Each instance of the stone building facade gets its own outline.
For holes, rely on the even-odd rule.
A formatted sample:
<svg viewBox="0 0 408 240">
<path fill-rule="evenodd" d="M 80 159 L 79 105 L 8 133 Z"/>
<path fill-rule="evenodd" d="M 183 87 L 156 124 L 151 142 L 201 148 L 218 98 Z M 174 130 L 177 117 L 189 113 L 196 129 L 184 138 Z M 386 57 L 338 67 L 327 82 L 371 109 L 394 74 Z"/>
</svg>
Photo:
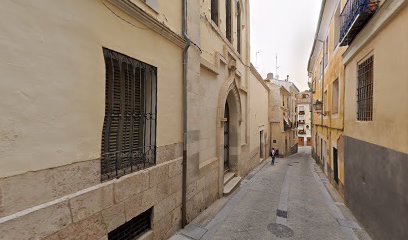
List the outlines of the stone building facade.
<svg viewBox="0 0 408 240">
<path fill-rule="evenodd" d="M 250 64 L 249 53 L 249 1 L 189 1 L 186 7 L 188 40 L 183 34 L 183 1 L 151 0 L 65 1 L 10 1 L 3 3 L 0 12 L 0 21 L 11 23 L 1 25 L 0 54 L 5 57 L 0 60 L 0 70 L 5 78 L 0 83 L 2 117 L 0 121 L 0 239 L 113 239 L 134 224 L 144 224 L 131 233 L 146 239 L 165 239 L 181 228 L 184 208 L 188 223 L 217 199 L 230 192 L 248 172 L 265 159 L 270 135 L 268 125 L 268 88 Z M 190 40 L 191 44 L 186 59 L 182 56 Z M 187 131 L 182 128 L 186 119 Z M 183 79 L 187 86 L 183 92 Z M 224 177 L 229 179 L 224 187 Z M 183 65 L 187 74 L 184 79 Z"/>
<path fill-rule="evenodd" d="M 271 137 L 270 141 L 271 148 L 275 148 L 280 156 L 288 156 L 292 154 L 297 153 L 298 149 L 297 126 L 297 106 L 296 96 L 299 92 L 296 86 L 291 82 L 284 80 L 275 79 L 271 73 L 270 73 L 265 81 L 270 89 L 269 100 L 269 118 L 271 133 Z"/>
<path fill-rule="evenodd" d="M 252 168 L 259 164 L 260 154 L 261 146 L 266 147 L 265 143 L 269 142 L 269 130 L 267 126 L 267 97 L 268 91 L 259 80 L 259 74 L 250 65 L 249 18 L 249 1 L 238 1 L 224 0 L 214 1 L 206 0 L 190 6 L 198 9 L 190 9 L 192 13 L 199 12 L 200 14 L 189 17 L 189 35 L 194 43 L 200 46 L 199 50 L 192 48 L 189 53 L 190 65 L 189 65 L 187 118 L 188 122 L 187 175 L 187 220 L 190 221 L 219 197 L 229 193 Z M 266 102 L 260 106 L 252 104 L 262 101 Z"/>
<path fill-rule="evenodd" d="M 313 108 L 313 138 L 314 156 L 322 165 L 334 186 L 338 188 L 343 195 L 347 205 L 369 233 L 373 239 L 406 239 L 408 235 L 407 227 L 408 202 L 406 198 L 407 180 L 406 174 L 408 158 L 408 131 L 406 121 L 408 115 L 407 108 L 399 104 L 408 101 L 406 93 L 407 85 L 407 75 L 403 59 L 408 59 L 408 50 L 404 46 L 408 37 L 408 32 L 405 27 L 408 20 L 408 1 L 403 0 L 391 1 L 382 1 L 360 0 L 352 12 L 350 6 L 358 1 L 345 1 L 323 1 L 322 9 L 315 41 L 308 67 L 313 87 L 313 103 L 317 108 Z"/>
<path fill-rule="evenodd" d="M 311 79 L 313 104 L 320 103 L 322 109 L 317 111 L 313 108 L 312 119 L 312 140 L 313 144 L 312 151 L 313 156 L 320 165 L 331 182 L 344 197 L 344 185 L 345 181 L 344 170 L 344 159 L 342 154 L 344 150 L 343 134 L 344 126 L 344 68 L 341 63 L 343 54 L 346 48 L 340 45 L 340 13 L 347 1 L 332 0 L 334 1 L 323 1 L 323 3 L 316 32 L 316 38 L 313 45 L 308 65 L 308 71 Z"/>
<path fill-rule="evenodd" d="M 312 108 L 311 101 L 311 92 L 309 91 L 304 91 L 297 94 L 297 105 L 298 127 L 298 141 L 299 147 L 302 146 L 311 146 L 312 144 L 311 133 L 311 113 L 312 111 L 311 106 Z"/>
</svg>

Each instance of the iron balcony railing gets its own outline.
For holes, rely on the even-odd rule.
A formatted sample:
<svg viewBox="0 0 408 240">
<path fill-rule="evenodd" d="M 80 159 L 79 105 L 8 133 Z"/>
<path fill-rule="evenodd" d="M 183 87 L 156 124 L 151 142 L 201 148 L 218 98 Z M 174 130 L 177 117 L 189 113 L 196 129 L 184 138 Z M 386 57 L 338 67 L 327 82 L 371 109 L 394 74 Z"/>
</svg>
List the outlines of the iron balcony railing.
<svg viewBox="0 0 408 240">
<path fill-rule="evenodd" d="M 380 0 L 348 0 L 340 16 L 340 46 L 346 46 L 350 44 L 372 16 L 375 13 L 379 6 Z"/>
</svg>

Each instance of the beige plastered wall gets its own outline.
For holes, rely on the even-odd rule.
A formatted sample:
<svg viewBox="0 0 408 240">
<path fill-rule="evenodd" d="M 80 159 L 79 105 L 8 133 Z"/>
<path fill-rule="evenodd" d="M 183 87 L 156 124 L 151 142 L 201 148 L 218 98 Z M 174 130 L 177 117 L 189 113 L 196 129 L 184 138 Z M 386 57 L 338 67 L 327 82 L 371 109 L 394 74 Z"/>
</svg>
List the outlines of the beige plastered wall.
<svg viewBox="0 0 408 240">
<path fill-rule="evenodd" d="M 263 80 L 256 77 L 251 71 L 250 84 L 250 97 L 251 99 L 249 107 L 250 115 L 250 147 L 251 158 L 254 157 L 252 154 L 258 155 L 260 159 L 264 159 L 268 157 L 269 147 L 269 140 L 270 132 L 269 134 L 268 113 L 268 100 L 269 92 L 267 87 Z M 259 154 L 260 148 L 260 131 L 263 131 L 263 155 L 261 158 Z"/>
<path fill-rule="evenodd" d="M 0 178 L 32 171 L 56 167 L 76 162 L 100 158 L 101 150 L 101 138 L 105 99 L 105 68 L 102 47 L 114 50 L 157 67 L 158 71 L 158 123 L 157 145 L 162 146 L 182 142 L 182 49 L 108 3 L 105 4 L 127 22 L 116 16 L 99 1 L 64 1 L 7 1 L 3 3 L 0 12 L 0 21 L 4 23 L 0 27 L 1 36 L 0 45 L 0 70 L 2 77 L 0 88 L 2 116 L 0 120 Z M 160 14 L 153 13 L 159 18 L 165 14 L 168 21 L 164 23 L 179 33 L 181 22 L 181 8 L 179 2 L 170 4 L 163 0 L 159 4 L 167 12 Z"/>
<path fill-rule="evenodd" d="M 405 6 L 397 16 L 393 19 L 346 64 L 346 95 L 345 99 L 347 108 L 345 114 L 345 135 L 367 142 L 385 147 L 399 152 L 408 153 L 408 127 L 407 123 L 408 115 L 408 76 L 406 60 L 408 57 L 408 28 L 405 27 L 408 20 L 408 8 Z M 369 56 L 374 56 L 374 77 L 373 100 L 373 121 L 367 122 L 363 122 L 357 121 L 356 111 L 356 102 L 357 68 L 358 64 Z"/>
</svg>

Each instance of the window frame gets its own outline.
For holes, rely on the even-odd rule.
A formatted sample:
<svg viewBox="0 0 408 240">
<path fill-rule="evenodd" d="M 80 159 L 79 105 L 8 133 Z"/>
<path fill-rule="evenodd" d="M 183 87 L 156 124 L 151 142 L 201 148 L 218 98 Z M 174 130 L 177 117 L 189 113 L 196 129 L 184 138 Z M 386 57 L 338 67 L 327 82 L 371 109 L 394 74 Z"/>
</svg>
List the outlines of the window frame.
<svg viewBox="0 0 408 240">
<path fill-rule="evenodd" d="M 238 0 L 236 3 L 236 7 L 237 23 L 237 50 L 239 54 L 241 54 L 242 48 L 241 44 L 242 36 L 242 10 L 240 4 L 242 3 Z"/>
<path fill-rule="evenodd" d="M 226 14 L 226 36 L 227 40 L 231 43 L 233 42 L 233 33 L 232 28 L 233 30 L 232 15 L 232 0 L 225 0 Z"/>
<path fill-rule="evenodd" d="M 356 76 L 356 120 L 360 122 L 372 122 L 374 119 L 374 75 L 375 77 L 374 67 L 375 61 L 374 54 L 370 54 L 357 63 Z M 368 66 L 371 67 L 371 82 L 367 84 L 363 85 L 361 78 L 360 80 L 361 75 L 360 68 L 363 64 L 367 64 L 371 64 Z M 367 95 L 369 96 L 364 96 L 360 99 L 358 97 L 362 95 Z M 367 88 L 365 93 L 363 88 Z M 364 106 L 364 105 L 368 105 L 368 109 Z M 360 112 L 360 109 L 365 112 Z"/>
<path fill-rule="evenodd" d="M 339 113 L 340 111 L 340 83 L 339 78 L 335 78 L 337 79 L 332 82 L 332 105 L 331 107 L 332 113 L 330 114 L 334 115 Z M 335 84 L 337 81 L 337 96 L 335 100 L 335 97 L 334 91 L 335 89 Z M 337 103 L 336 110 L 334 109 L 335 105 L 334 106 L 335 101 Z"/>
<path fill-rule="evenodd" d="M 153 66 L 118 52 L 103 47 L 106 74 L 105 79 L 106 88 L 105 93 L 105 109 L 104 122 L 102 132 L 101 155 L 101 181 L 107 181 L 124 176 L 128 174 L 148 168 L 156 164 L 157 120 L 157 68 Z"/>
<path fill-rule="evenodd" d="M 211 0 L 210 4 L 211 18 L 212 22 L 214 22 L 218 27 L 219 23 L 219 1 L 217 0 Z"/>
</svg>

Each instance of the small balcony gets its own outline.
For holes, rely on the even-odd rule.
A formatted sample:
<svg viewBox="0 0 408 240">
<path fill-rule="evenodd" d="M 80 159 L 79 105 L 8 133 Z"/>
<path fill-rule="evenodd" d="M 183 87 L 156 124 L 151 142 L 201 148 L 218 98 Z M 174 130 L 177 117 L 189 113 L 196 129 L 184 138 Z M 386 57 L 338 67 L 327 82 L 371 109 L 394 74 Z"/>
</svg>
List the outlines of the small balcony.
<svg viewBox="0 0 408 240">
<path fill-rule="evenodd" d="M 357 35 L 363 28 L 376 11 L 378 9 L 380 1 L 378 0 L 348 0 L 340 16 L 340 45 L 345 46 L 349 45 L 354 40 Z"/>
<path fill-rule="evenodd" d="M 299 130 L 298 133 L 300 135 L 305 135 L 306 133 L 306 131 L 304 130 Z"/>
<path fill-rule="evenodd" d="M 305 111 L 299 111 L 299 115 L 305 115 Z"/>
</svg>

